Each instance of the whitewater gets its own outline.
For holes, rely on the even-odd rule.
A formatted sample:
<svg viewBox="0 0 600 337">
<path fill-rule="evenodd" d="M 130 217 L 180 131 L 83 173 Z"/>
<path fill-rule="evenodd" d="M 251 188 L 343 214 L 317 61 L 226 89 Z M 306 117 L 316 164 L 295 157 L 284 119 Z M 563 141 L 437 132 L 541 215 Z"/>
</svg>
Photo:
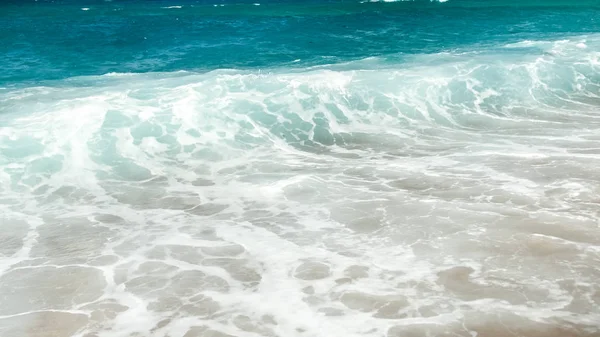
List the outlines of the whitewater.
<svg viewBox="0 0 600 337">
<path fill-rule="evenodd" d="M 382 336 L 391 337 L 596 337 L 600 336 L 600 64 L 600 33 L 564 32 L 558 35 L 529 35 L 477 45 L 413 52 L 374 53 L 372 49 L 334 58 L 309 59 L 293 50 L 275 62 L 240 65 L 231 62 L 208 69 L 210 55 L 163 53 L 176 60 L 166 65 L 149 59 L 110 70 L 101 56 L 91 65 L 88 53 L 58 62 L 50 56 L 31 66 L 7 52 L 0 82 L 0 336 L 113 337 L 139 336 L 198 337 Z M 150 10 L 166 17 L 183 13 L 198 3 L 159 1 Z M 122 4 L 85 2 L 71 6 L 82 16 Z M 275 15 L 269 3 L 247 4 L 257 12 L 248 20 Z M 212 20 L 230 20 L 240 13 L 227 2 Z M 417 6 L 413 4 L 368 3 L 350 5 L 355 6 Z M 33 58 L 31 45 L 17 53 Z M 241 42 L 232 44 L 232 60 Z M 217 2 L 202 5 L 205 12 Z"/>
</svg>

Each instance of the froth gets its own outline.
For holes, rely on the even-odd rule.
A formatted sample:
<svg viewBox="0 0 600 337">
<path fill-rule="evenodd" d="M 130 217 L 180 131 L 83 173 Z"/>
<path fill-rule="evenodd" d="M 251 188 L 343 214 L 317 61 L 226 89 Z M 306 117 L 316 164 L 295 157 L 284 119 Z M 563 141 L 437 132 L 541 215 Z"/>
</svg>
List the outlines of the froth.
<svg viewBox="0 0 600 337">
<path fill-rule="evenodd" d="M 127 74 L 69 80 L 78 85 L 4 90 L 0 95 L 0 189 L 3 229 L 0 238 L 0 333 L 12 336 L 319 336 L 323 335 L 366 336 L 598 336 L 600 317 L 599 276 L 598 181 L 598 59 L 595 37 L 587 37 L 584 49 L 580 38 L 543 45 L 547 54 L 515 54 L 490 62 L 490 54 L 454 56 L 447 62 L 416 62 L 363 70 L 335 68 L 253 74 L 230 70 L 196 74 Z"/>
</svg>

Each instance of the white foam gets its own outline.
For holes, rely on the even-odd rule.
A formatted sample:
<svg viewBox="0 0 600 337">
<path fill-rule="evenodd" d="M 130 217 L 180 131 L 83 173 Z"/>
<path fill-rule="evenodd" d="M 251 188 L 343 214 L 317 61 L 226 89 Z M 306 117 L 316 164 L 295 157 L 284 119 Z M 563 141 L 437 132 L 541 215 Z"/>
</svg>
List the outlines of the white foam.
<svg viewBox="0 0 600 337">
<path fill-rule="evenodd" d="M 520 48 L 529 47 L 547 44 L 548 43 L 543 41 L 539 41 L 523 40 L 525 41 L 520 41 L 515 43 L 511 43 L 504 46 L 507 48 Z"/>
<path fill-rule="evenodd" d="M 207 334 L 294 336 L 304 335 L 393 336 L 411 328 L 424 335 L 431 326 L 460 335 L 465 321 L 471 334 L 484 333 L 486 325 L 508 335 L 510 331 L 489 317 L 499 317 L 526 332 L 555 326 L 593 324 L 600 313 L 595 303 L 588 302 L 596 290 L 595 263 L 600 244 L 597 223 L 598 107 L 580 95 L 591 87 L 593 77 L 572 75 L 597 70 L 596 37 L 586 37 L 586 50 L 577 47 L 581 37 L 547 44 L 559 52 L 554 58 L 525 54 L 504 60 L 497 55 L 455 55 L 447 62 L 382 65 L 377 58 L 336 67 L 301 70 L 270 69 L 262 73 L 222 70 L 205 73 L 117 74 L 68 80 L 59 86 L 7 90 L 0 93 L 0 194 L 4 244 L 0 248 L 0 314 L 5 324 L 46 326 L 52 319 L 36 320 L 40 304 L 43 312 L 93 317 L 94 322 L 70 317 L 62 321 L 82 328 L 76 333 L 59 330 L 58 335 L 96 336 L 163 335 Z M 25 306 L 22 313 L 6 313 L 8 298 Z M 61 297 L 41 286 L 49 284 L 61 285 Z M 11 292 L 16 281 L 23 289 L 21 300 Z M 15 281 L 17 270 L 27 276 Z M 86 275 L 103 275 L 92 282 Z M 564 74 L 562 83 L 553 74 Z"/>
</svg>

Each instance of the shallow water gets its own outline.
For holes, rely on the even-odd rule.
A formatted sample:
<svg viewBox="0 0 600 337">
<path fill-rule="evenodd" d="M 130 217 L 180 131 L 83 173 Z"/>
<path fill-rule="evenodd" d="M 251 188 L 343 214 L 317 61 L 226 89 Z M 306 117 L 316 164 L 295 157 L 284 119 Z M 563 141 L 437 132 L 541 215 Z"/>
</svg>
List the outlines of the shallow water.
<svg viewBox="0 0 600 337">
<path fill-rule="evenodd" d="M 0 336 L 187 336 L 414 336 L 543 337 L 600 336 L 600 132 L 600 58 L 599 11 L 593 2 L 569 8 L 564 2 L 510 4 L 452 0 L 448 2 L 381 3 L 243 4 L 187 2 L 105 2 L 3 5 L 2 25 L 20 33 L 24 48 L 3 45 L 0 100 Z M 366 36 L 352 48 L 328 26 L 332 20 L 348 23 L 347 33 Z M 274 22 L 285 14 L 295 19 L 288 32 L 259 31 L 260 23 Z M 222 24 L 237 28 L 229 33 L 198 35 L 190 27 Z M 302 26 L 309 32 L 282 45 L 290 54 L 265 52 Z M 392 23 L 408 16 L 425 28 L 413 29 L 421 35 L 409 39 L 410 27 Z M 130 45 L 135 32 L 156 38 L 151 47 Z M 96 37 L 65 43 L 86 30 L 112 37 L 100 43 Z M 321 33 L 322 44 L 305 50 L 301 39 Z M 175 19 L 186 20 L 189 30 L 156 26 Z M 121 30 L 134 16 L 147 24 L 135 31 Z M 52 22 L 57 25 L 72 22 L 69 35 L 62 30 L 52 36 Z M 216 41 L 231 41 L 215 49 L 200 46 Z M 463 30 L 444 31 L 442 20 Z M 501 32 L 501 22 L 520 33 Z M 186 45 L 167 38 L 177 32 Z M 120 46 L 110 46 L 112 39 L 125 39 Z M 409 36 L 401 42 L 394 33 Z"/>
</svg>

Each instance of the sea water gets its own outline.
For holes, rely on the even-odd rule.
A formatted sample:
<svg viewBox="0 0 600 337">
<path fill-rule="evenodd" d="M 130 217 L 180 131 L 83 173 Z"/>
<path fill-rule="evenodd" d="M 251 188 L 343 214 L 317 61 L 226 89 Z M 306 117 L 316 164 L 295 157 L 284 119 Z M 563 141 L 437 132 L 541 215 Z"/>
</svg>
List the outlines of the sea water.
<svg viewBox="0 0 600 337">
<path fill-rule="evenodd" d="M 164 337 L 368 337 L 561 337 L 600 337 L 600 2 L 596 0 L 303 1 L 223 0 L 205 1 L 45 1 L 4 1 L 0 5 L 0 337 L 91 337 L 159 336 Z"/>
</svg>

